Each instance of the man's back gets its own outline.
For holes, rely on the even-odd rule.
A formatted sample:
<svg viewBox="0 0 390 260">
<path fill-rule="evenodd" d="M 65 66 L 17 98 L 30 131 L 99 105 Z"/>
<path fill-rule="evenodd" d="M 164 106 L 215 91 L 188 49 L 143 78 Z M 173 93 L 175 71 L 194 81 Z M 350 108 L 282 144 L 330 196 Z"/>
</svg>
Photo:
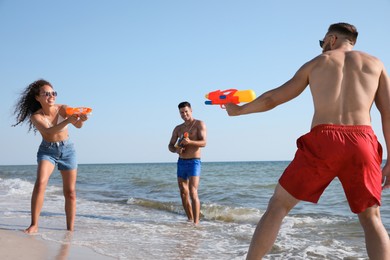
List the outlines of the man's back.
<svg viewBox="0 0 390 260">
<path fill-rule="evenodd" d="M 375 99 L 379 84 L 379 79 L 384 65 L 374 57 L 362 52 L 348 50 L 346 51 L 341 48 L 336 50 L 328 51 L 317 57 L 308 63 L 309 75 L 308 75 L 310 87 L 312 93 L 315 111 L 312 123 L 312 127 L 321 124 L 360 125 L 371 125 L 370 113 L 370 109 Z"/>
<path fill-rule="evenodd" d="M 241 106 L 229 103 L 225 105 L 228 115 L 234 116 L 268 111 L 299 96 L 309 85 L 312 93 L 315 111 L 310 132 L 297 139 L 297 151 L 293 160 L 283 173 L 265 212 L 255 230 L 247 256 L 248 260 L 260 259 L 272 249 L 284 217 L 302 200 L 317 202 L 324 190 L 335 177 L 339 178 L 345 191 L 349 204 L 358 206 L 350 209 L 358 214 L 365 236 L 368 258 L 373 259 L 390 259 L 390 243 L 388 234 L 380 218 L 381 189 L 390 188 L 390 80 L 381 61 L 365 53 L 352 51 L 357 39 L 358 33 L 355 26 L 345 23 L 331 24 L 325 36 L 319 43 L 323 53 L 306 63 L 285 83 L 278 87 L 265 92 L 253 101 Z M 380 113 L 387 154 L 387 161 L 381 173 L 382 149 L 371 127 L 370 110 L 374 102 Z"/>
</svg>

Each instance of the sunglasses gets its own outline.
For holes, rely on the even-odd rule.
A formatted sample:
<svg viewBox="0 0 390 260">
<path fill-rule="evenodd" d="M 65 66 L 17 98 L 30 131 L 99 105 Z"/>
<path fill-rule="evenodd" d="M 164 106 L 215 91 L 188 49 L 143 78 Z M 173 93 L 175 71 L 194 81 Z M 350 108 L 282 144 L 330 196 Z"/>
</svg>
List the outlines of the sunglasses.
<svg viewBox="0 0 390 260">
<path fill-rule="evenodd" d="M 326 36 L 325 36 L 324 40 L 319 40 L 319 44 L 321 48 L 323 48 L 325 41 L 324 41 L 327 37 L 332 36 L 334 36 L 337 41 L 337 36 L 333 35 L 334 34 L 330 34 Z"/>
<path fill-rule="evenodd" d="M 40 94 L 41 96 L 52 97 L 50 96 L 56 97 L 57 96 L 57 92 L 55 91 L 51 91 L 53 92 L 44 92 Z"/>
</svg>

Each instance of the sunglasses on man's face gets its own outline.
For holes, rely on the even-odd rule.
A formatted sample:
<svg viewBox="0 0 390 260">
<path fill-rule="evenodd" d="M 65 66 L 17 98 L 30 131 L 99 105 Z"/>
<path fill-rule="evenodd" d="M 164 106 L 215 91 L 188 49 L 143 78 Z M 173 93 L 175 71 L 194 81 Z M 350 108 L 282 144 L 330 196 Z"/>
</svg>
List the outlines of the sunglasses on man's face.
<svg viewBox="0 0 390 260">
<path fill-rule="evenodd" d="M 325 41 L 326 38 L 331 36 L 335 37 L 335 40 L 337 40 L 337 36 L 332 34 L 329 34 L 328 36 L 327 34 L 323 40 L 319 40 L 319 44 L 321 48 L 323 48 Z"/>
<path fill-rule="evenodd" d="M 40 94 L 41 96 L 52 97 L 50 96 L 56 97 L 57 96 L 57 92 L 55 91 L 51 91 L 53 92 L 44 92 Z"/>
</svg>

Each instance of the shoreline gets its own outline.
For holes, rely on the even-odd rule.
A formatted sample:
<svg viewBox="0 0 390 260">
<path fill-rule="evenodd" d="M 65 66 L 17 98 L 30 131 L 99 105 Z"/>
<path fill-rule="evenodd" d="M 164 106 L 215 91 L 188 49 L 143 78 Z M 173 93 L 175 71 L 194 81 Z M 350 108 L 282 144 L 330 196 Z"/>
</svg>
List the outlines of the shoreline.
<svg viewBox="0 0 390 260">
<path fill-rule="evenodd" d="M 51 259 L 62 260 L 68 259 L 69 260 L 87 259 L 102 260 L 109 260 L 114 258 L 100 254 L 87 247 L 78 246 L 71 243 L 60 243 L 52 241 L 43 240 L 39 235 L 29 235 L 20 230 L 15 230 L 0 228 L 0 242 L 1 246 L 0 253 L 0 259 L 5 259 L 22 260 L 26 259 L 35 260 Z"/>
</svg>

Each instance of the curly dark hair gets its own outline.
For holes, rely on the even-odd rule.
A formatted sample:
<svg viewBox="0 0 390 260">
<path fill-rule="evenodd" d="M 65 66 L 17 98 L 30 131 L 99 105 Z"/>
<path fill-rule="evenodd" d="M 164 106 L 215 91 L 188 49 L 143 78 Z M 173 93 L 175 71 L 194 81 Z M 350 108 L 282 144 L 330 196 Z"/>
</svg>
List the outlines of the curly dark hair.
<svg viewBox="0 0 390 260">
<path fill-rule="evenodd" d="M 12 125 L 14 127 L 24 122 L 28 119 L 29 126 L 28 130 L 29 132 L 32 128 L 36 133 L 36 129 L 30 119 L 31 115 L 32 115 L 42 107 L 40 103 L 36 100 L 36 96 L 39 95 L 40 90 L 42 86 L 46 85 L 53 86 L 49 82 L 43 79 L 40 79 L 30 84 L 21 94 L 21 97 L 15 105 L 14 111 L 14 115 L 16 115 L 16 124 Z"/>
</svg>

